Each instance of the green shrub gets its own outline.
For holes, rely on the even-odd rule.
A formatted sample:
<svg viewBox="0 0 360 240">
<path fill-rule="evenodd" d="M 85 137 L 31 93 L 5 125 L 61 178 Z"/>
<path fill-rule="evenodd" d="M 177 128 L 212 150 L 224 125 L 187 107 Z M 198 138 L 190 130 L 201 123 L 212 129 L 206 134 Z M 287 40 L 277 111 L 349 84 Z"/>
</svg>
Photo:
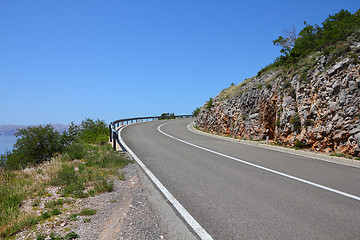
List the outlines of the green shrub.
<svg viewBox="0 0 360 240">
<path fill-rule="evenodd" d="M 99 193 L 106 192 L 112 192 L 114 188 L 114 182 L 112 181 L 108 181 L 104 179 L 102 179 L 94 183 L 95 187 L 94 185 L 95 190 Z"/>
<path fill-rule="evenodd" d="M 276 58 L 274 62 L 259 71 L 257 77 L 270 70 L 275 69 L 280 66 L 287 68 L 291 68 L 296 65 L 297 62 L 305 57 L 309 54 L 318 51 L 322 51 L 325 55 L 329 55 L 333 54 L 329 60 L 328 65 L 335 61 L 340 55 L 349 50 L 350 49 L 336 49 L 335 45 L 341 42 L 346 41 L 349 36 L 359 36 L 360 14 L 360 10 L 353 14 L 346 10 L 342 10 L 337 13 L 328 17 L 322 24 L 322 27 L 316 24 L 314 25 L 310 25 L 304 22 L 304 28 L 297 34 L 291 31 L 287 31 L 289 36 L 281 36 L 277 39 L 273 41 L 274 45 L 280 46 L 283 48 L 279 51 L 282 55 Z"/>
<path fill-rule="evenodd" d="M 295 142 L 294 147 L 297 149 L 301 149 L 305 147 L 303 146 L 305 146 L 303 142 L 296 139 Z"/>
<path fill-rule="evenodd" d="M 160 117 L 157 119 L 162 120 L 171 119 L 175 119 L 175 114 L 173 113 L 162 113 Z"/>
<path fill-rule="evenodd" d="M 330 154 L 330 156 L 342 157 L 346 157 L 346 155 L 342 153 L 332 153 L 334 154 Z"/>
<path fill-rule="evenodd" d="M 80 238 L 80 236 L 76 233 L 72 231 L 73 232 L 70 232 L 65 235 L 65 239 L 70 239 L 68 240 Z"/>
<path fill-rule="evenodd" d="M 207 102 L 205 107 L 206 109 L 210 109 L 213 105 L 213 100 L 211 97 L 208 102 Z"/>
<path fill-rule="evenodd" d="M 294 131 L 299 131 L 301 128 L 301 122 L 300 117 L 298 113 L 296 113 L 292 116 L 291 117 L 290 122 L 293 126 Z"/>
<path fill-rule="evenodd" d="M 95 196 L 96 191 L 92 189 L 88 191 L 88 194 L 93 197 Z"/>
<path fill-rule="evenodd" d="M 88 197 L 88 194 L 83 192 L 85 188 L 85 179 L 84 179 L 79 176 L 78 172 L 75 171 L 74 167 L 64 164 L 57 174 L 57 177 L 50 181 L 50 184 L 57 186 L 63 186 L 61 189 L 62 196 L 67 196 L 72 195 L 75 197 L 79 198 L 83 198 Z"/>
<path fill-rule="evenodd" d="M 56 206 L 62 206 L 64 201 L 64 200 L 60 198 L 61 199 L 55 200 L 50 201 L 46 203 L 45 202 L 45 207 L 48 208 L 52 208 Z"/>
<path fill-rule="evenodd" d="M 14 135 L 18 137 L 14 146 L 13 153 L 7 154 L 5 167 L 8 169 L 18 169 L 26 167 L 29 165 L 35 165 L 43 162 L 50 159 L 55 153 L 59 153 L 64 149 L 64 145 L 62 144 L 61 135 L 59 132 L 55 131 L 53 126 L 49 125 L 44 126 L 46 127 L 40 126 L 30 127 L 23 129 L 19 129 Z"/>
<path fill-rule="evenodd" d="M 91 146 L 91 150 L 89 150 L 87 154 L 85 154 L 84 158 L 86 161 L 86 166 L 92 167 L 107 168 L 122 168 L 126 166 L 129 162 L 129 160 L 122 154 L 113 150 L 111 147 L 112 146 L 108 144 L 106 145 Z"/>
<path fill-rule="evenodd" d="M 67 219 L 71 221 L 76 221 L 78 219 L 78 215 L 76 214 L 70 214 L 69 218 Z"/>
<path fill-rule="evenodd" d="M 80 143 L 73 143 L 65 150 L 67 155 L 69 159 L 70 160 L 81 159 L 86 153 L 84 144 Z"/>
<path fill-rule="evenodd" d="M 53 179 L 50 183 L 53 185 L 58 186 L 67 185 L 71 185 L 71 184 L 79 181 L 79 177 L 73 166 L 70 166 L 66 164 L 64 164 L 57 174 L 57 177 Z"/>
<path fill-rule="evenodd" d="M 45 240 L 46 236 L 42 233 L 41 233 L 36 236 L 36 240 Z"/>
<path fill-rule="evenodd" d="M 50 211 L 51 215 L 60 215 L 62 212 L 57 208 L 53 208 L 55 209 L 52 209 L 51 213 Z"/>
<path fill-rule="evenodd" d="M 78 135 L 81 141 L 85 143 L 94 144 L 101 144 L 107 142 L 108 142 L 109 136 L 109 131 L 108 127 L 105 122 L 98 119 L 94 120 L 87 118 L 86 120 L 82 121 L 80 131 Z"/>
<path fill-rule="evenodd" d="M 97 211 L 96 209 L 92 209 L 86 208 L 82 210 L 78 215 L 83 216 L 89 216 L 94 215 L 98 212 Z"/>
<path fill-rule="evenodd" d="M 192 112 L 193 116 L 197 116 L 200 112 L 201 111 L 199 107 L 198 107 Z"/>
<path fill-rule="evenodd" d="M 51 217 L 50 213 L 47 211 L 46 211 L 42 213 L 41 218 L 42 219 L 47 219 Z"/>
<path fill-rule="evenodd" d="M 51 232 L 51 234 L 49 236 L 51 240 L 63 240 L 64 238 L 60 235 L 53 232 Z"/>
</svg>

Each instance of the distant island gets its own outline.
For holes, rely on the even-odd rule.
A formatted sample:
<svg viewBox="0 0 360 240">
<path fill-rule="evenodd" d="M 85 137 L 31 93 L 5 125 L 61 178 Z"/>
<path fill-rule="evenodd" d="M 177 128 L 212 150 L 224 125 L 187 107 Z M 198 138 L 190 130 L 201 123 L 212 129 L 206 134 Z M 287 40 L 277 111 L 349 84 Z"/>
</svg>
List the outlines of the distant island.
<svg viewBox="0 0 360 240">
<path fill-rule="evenodd" d="M 0 125 L 0 135 L 14 135 L 17 130 L 19 129 L 28 128 L 26 127 L 37 126 L 35 125 L 13 125 L 9 124 L 11 125 Z M 62 132 L 68 129 L 69 125 L 57 124 L 51 124 L 54 128 L 57 131 Z M 42 126 L 45 126 L 45 124 L 42 124 Z"/>
</svg>

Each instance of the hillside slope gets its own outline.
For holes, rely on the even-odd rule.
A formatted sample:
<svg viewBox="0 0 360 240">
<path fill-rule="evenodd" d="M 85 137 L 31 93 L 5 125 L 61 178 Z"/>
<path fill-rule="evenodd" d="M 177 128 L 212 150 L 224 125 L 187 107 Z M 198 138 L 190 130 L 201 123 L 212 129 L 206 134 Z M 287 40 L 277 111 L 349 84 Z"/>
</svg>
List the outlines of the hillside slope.
<svg viewBox="0 0 360 240">
<path fill-rule="evenodd" d="M 334 46 L 334 50 L 329 54 L 319 51 L 306 56 L 290 67 L 276 67 L 263 72 L 259 76 L 249 79 L 238 85 L 234 85 L 224 90 L 216 97 L 203 106 L 196 119 L 196 124 L 202 129 L 212 132 L 235 136 L 241 138 L 257 140 L 266 138 L 267 130 L 270 139 L 280 144 L 291 146 L 297 145 L 310 148 L 316 151 L 331 152 L 339 152 L 356 156 L 360 155 L 360 59 L 360 39 L 359 34 L 355 34 L 344 42 L 339 42 Z"/>
</svg>

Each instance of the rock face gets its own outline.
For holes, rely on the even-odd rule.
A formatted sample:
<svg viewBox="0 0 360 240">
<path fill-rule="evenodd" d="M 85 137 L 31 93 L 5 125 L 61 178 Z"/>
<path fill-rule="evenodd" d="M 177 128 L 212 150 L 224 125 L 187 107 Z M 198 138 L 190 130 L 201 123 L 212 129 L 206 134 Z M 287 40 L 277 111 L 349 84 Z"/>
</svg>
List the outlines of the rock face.
<svg viewBox="0 0 360 240">
<path fill-rule="evenodd" d="M 258 77 L 246 80 L 237 86 L 234 85 L 220 93 L 213 101 L 211 106 L 205 103 L 196 119 L 196 123 L 201 129 L 247 139 L 259 140 L 266 138 L 266 133 L 273 140 L 283 145 L 293 146 L 296 141 L 300 141 L 307 147 L 316 151 L 329 152 L 339 152 L 359 157 L 360 153 L 360 71 L 359 54 L 344 55 L 336 60 L 318 53 L 308 57 L 292 69 L 281 69 L 270 71 Z M 351 46 L 355 52 L 359 52 L 359 42 Z"/>
</svg>

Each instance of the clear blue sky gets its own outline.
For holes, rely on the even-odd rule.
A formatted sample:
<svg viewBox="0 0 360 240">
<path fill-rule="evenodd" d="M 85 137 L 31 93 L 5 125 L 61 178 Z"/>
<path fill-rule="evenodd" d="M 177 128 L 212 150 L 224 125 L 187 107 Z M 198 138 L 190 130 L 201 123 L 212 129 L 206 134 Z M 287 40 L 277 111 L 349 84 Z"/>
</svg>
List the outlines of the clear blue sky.
<svg viewBox="0 0 360 240">
<path fill-rule="evenodd" d="M 164 112 L 173 112 L 177 114 L 191 114 L 195 108 L 202 105 L 232 83 L 237 84 L 247 78 L 254 76 L 261 68 L 270 63 L 279 55 L 279 48 L 274 46 L 272 41 L 282 34 L 283 29 L 288 29 L 293 25 L 300 31 L 305 20 L 310 24 L 321 24 L 329 15 L 345 9 L 353 13 L 360 7 L 358 0 L 267 1 L 210 0 L 29 0 L 0 0 L 0 124 L 33 124 L 56 123 L 68 124 L 72 121 L 79 123 L 86 118 L 102 119 L 108 123 L 117 119 L 131 117 L 159 115 Z"/>
</svg>

